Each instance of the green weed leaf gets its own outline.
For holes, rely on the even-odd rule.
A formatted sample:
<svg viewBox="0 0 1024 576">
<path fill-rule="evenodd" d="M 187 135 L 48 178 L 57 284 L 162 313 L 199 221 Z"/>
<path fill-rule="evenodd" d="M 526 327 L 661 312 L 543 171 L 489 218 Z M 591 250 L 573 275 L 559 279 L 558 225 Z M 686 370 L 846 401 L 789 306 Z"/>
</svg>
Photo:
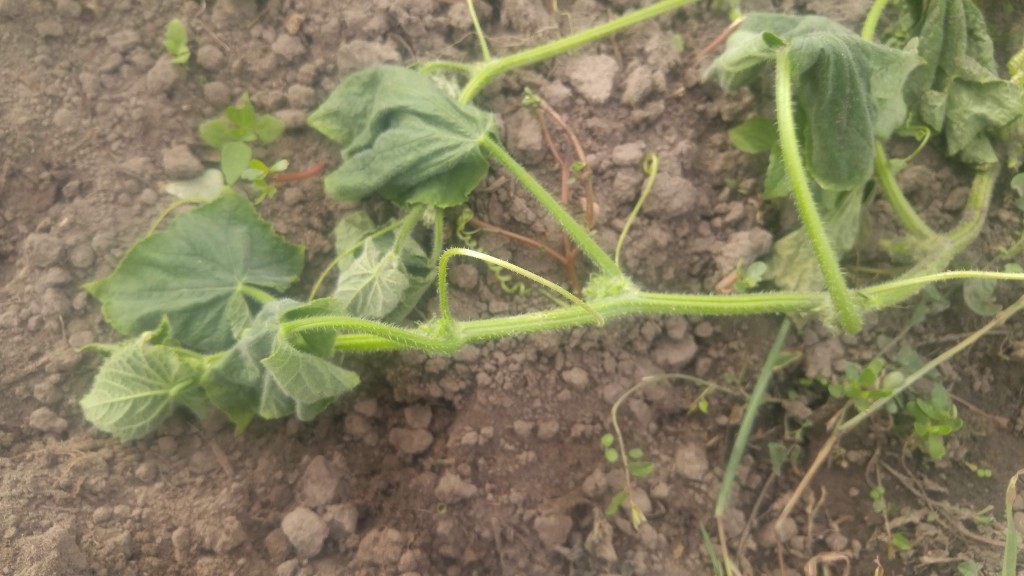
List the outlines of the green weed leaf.
<svg viewBox="0 0 1024 576">
<path fill-rule="evenodd" d="M 487 173 L 488 163 L 480 145 L 481 139 L 495 137 L 495 125 L 493 116 L 469 105 L 460 104 L 446 94 L 428 78 L 412 70 L 393 66 L 383 66 L 351 74 L 308 119 L 308 124 L 342 146 L 343 165 L 324 180 L 327 194 L 339 200 L 357 200 L 376 195 L 401 205 L 424 204 L 445 207 L 461 204 Z"/>
<path fill-rule="evenodd" d="M 180 19 L 175 18 L 168 23 L 163 40 L 163 45 L 171 57 L 174 64 L 185 64 L 190 58 L 191 54 L 188 44 L 189 39 L 187 29 L 184 24 Z"/>
<path fill-rule="evenodd" d="M 171 413 L 176 405 L 187 405 L 202 413 L 203 400 L 189 392 L 189 387 L 197 382 L 200 372 L 187 363 L 182 361 L 168 348 L 152 345 L 140 339 L 120 347 L 103 363 L 94 380 L 91 390 L 79 401 L 86 419 L 102 431 L 109 433 L 124 441 L 140 438 L 156 430 Z"/>
<path fill-rule="evenodd" d="M 906 551 L 911 549 L 912 545 L 907 536 L 900 532 L 894 532 L 890 542 L 894 549 L 898 551 Z"/>
<path fill-rule="evenodd" d="M 284 123 L 271 115 L 257 115 L 247 93 L 242 94 L 242 103 L 238 106 L 228 106 L 225 111 L 224 116 L 208 120 L 200 124 L 199 131 L 201 139 L 208 145 L 217 149 L 222 149 L 226 144 L 234 142 L 251 142 L 257 140 L 265 144 L 269 144 L 281 136 L 285 129 Z"/>
<path fill-rule="evenodd" d="M 631 462 L 628 467 L 628 470 L 631 475 L 637 478 L 645 478 L 651 475 L 655 468 L 654 464 L 651 462 Z"/>
<path fill-rule="evenodd" d="M 245 132 L 248 140 L 254 139 L 257 116 L 254 108 L 247 92 L 242 94 L 242 103 L 238 106 L 229 106 L 225 111 L 225 116 L 237 127 Z"/>
<path fill-rule="evenodd" d="M 225 118 L 214 118 L 201 123 L 199 127 L 200 138 L 209 146 L 213 148 L 219 149 L 229 142 L 241 141 L 244 135 L 241 130 L 231 126 Z"/>
<path fill-rule="evenodd" d="M 303 248 L 286 242 L 274 233 L 270 225 L 262 219 L 248 200 L 232 192 L 226 192 L 217 200 L 177 217 L 166 230 L 152 234 L 132 247 L 111 275 L 104 279 L 86 284 L 85 289 L 102 302 L 105 319 L 123 334 L 135 335 L 154 328 L 166 314 L 177 338 L 187 347 L 204 352 L 216 352 L 230 347 L 234 340 L 231 330 L 245 324 L 240 316 L 244 291 L 254 288 L 283 291 L 297 279 L 303 265 Z"/>
<path fill-rule="evenodd" d="M 212 404 L 224 412 L 240 432 L 244 430 L 255 416 L 270 419 L 294 415 L 303 420 L 310 420 L 334 401 L 337 396 L 356 387 L 360 380 L 355 373 L 332 364 L 334 334 L 328 331 L 298 336 L 293 339 L 281 333 L 280 327 L 283 322 L 310 317 L 343 315 L 345 310 L 333 299 L 322 299 L 306 304 L 290 300 L 276 300 L 264 306 L 237 343 L 213 364 L 201 383 Z"/>
<path fill-rule="evenodd" d="M 221 166 L 226 184 L 231 185 L 237 181 L 249 167 L 250 162 L 252 159 L 252 150 L 247 144 L 240 142 L 228 142 L 221 149 Z"/>
<path fill-rule="evenodd" d="M 628 496 L 627 490 L 622 490 L 614 495 L 604 513 L 608 516 L 612 516 L 616 514 Z"/>
<path fill-rule="evenodd" d="M 253 127 L 254 133 L 259 141 L 264 144 L 268 144 L 277 140 L 284 132 L 286 127 L 282 121 L 271 115 L 267 114 L 258 116 L 255 121 Z"/>
</svg>

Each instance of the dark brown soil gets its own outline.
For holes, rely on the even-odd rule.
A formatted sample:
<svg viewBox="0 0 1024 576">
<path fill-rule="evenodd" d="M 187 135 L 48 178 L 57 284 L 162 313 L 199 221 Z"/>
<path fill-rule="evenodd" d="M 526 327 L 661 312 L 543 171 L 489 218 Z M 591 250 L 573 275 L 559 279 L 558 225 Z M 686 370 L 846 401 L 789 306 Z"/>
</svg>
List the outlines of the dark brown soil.
<svg viewBox="0 0 1024 576">
<path fill-rule="evenodd" d="M 0 575 L 618 574 L 659 576 L 713 573 L 699 529 L 716 532 L 713 509 L 741 410 L 781 319 L 638 318 L 600 329 L 580 329 L 468 347 L 451 358 L 399 352 L 356 359 L 365 384 L 312 422 L 260 421 L 239 437 L 222 416 L 198 422 L 180 413 L 152 437 L 124 445 L 89 427 L 78 406 L 99 361 L 80 347 L 118 339 L 80 284 L 105 275 L 171 200 L 161 183 L 202 169 L 197 126 L 247 91 L 259 110 L 275 113 L 292 128 L 261 157 L 289 159 L 294 167 L 337 162 L 337 150 L 301 122 L 347 73 L 382 62 L 475 58 L 475 42 L 464 2 L 439 0 L 126 2 L 0 0 L 0 394 Z M 966 426 L 949 441 L 949 456 L 937 465 L 907 448 L 882 417 L 847 439 L 815 481 L 781 540 L 767 531 L 825 438 L 824 420 L 836 412 L 820 388 L 801 386 L 802 377 L 830 377 L 848 361 L 866 362 L 909 321 L 911 305 L 872 319 L 861 336 L 838 336 L 821 326 L 808 325 L 788 342 L 802 361 L 778 373 L 746 457 L 723 526 L 743 574 L 796 574 L 826 551 L 847 554 L 856 574 L 871 574 L 877 562 L 889 574 L 958 574 L 957 564 L 972 560 L 997 573 L 1004 483 L 1021 465 L 1021 322 L 1012 323 L 941 370 L 941 378 L 957 397 Z M 587 151 L 601 212 L 595 235 L 610 248 L 642 187 L 641 155 L 657 151 L 663 172 L 623 252 L 624 265 L 645 288 L 708 293 L 731 271 L 766 254 L 783 218 L 759 200 L 762 161 L 732 149 L 725 130 L 759 110 L 749 91 L 729 95 L 702 83 L 697 53 L 728 23 L 722 14 L 695 6 L 501 81 L 481 101 L 501 117 L 508 147 L 553 190 L 559 173 L 544 148 L 535 119 L 520 107 L 524 87 L 533 88 L 572 125 Z M 624 515 L 607 518 L 602 511 L 623 482 L 623 472 L 603 459 L 598 439 L 610 429 L 610 404 L 645 376 L 682 372 L 713 381 L 730 393 L 712 393 L 707 415 L 689 410 L 703 388 L 684 382 L 651 384 L 624 405 L 621 416 L 628 444 L 642 448 L 656 467 L 636 493 L 650 521 L 635 532 Z M 598 23 L 634 4 L 627 0 L 561 2 L 571 21 L 534 0 L 505 0 L 479 8 L 496 52 L 501 54 Z M 317 179 L 284 186 L 262 210 L 281 234 L 308 247 L 307 287 L 332 256 L 330 232 L 337 218 L 354 207 L 326 200 Z M 497 170 L 471 201 L 476 214 L 519 233 L 558 242 L 557 228 Z M 508 296 L 485 267 L 463 262 L 453 273 L 455 312 L 461 318 L 495 316 L 549 305 L 543 295 Z M 969 177 L 936 157 L 925 159 L 907 188 L 932 221 L 944 226 L 957 218 L 956 193 Z M 958 287 L 946 286 L 953 307 L 932 317 L 904 340 L 924 357 L 934 356 L 985 322 L 964 308 Z M 1021 222 L 1008 193 L 999 193 L 985 235 L 963 261 L 985 263 L 1020 234 Z M 483 249 L 559 280 L 561 268 L 527 247 L 484 234 Z M 807 2 L 750 2 L 746 9 L 818 10 L 855 26 L 870 2 Z M 165 25 L 176 16 L 189 24 L 194 57 L 187 66 L 171 65 L 160 43 Z M 767 455 L 770 441 L 801 448 L 801 455 L 776 478 Z M 790 400 L 823 417 L 799 436 Z M 868 494 L 880 483 L 892 508 L 887 529 Z M 913 549 L 894 553 L 886 529 L 907 534 Z M 1020 291 L 1009 285 L 998 294 L 1007 303 Z M 992 478 L 979 478 L 968 465 L 992 469 Z M 875 208 L 882 229 L 891 218 L 882 205 Z M 423 313 L 437 309 L 428 296 Z"/>
</svg>

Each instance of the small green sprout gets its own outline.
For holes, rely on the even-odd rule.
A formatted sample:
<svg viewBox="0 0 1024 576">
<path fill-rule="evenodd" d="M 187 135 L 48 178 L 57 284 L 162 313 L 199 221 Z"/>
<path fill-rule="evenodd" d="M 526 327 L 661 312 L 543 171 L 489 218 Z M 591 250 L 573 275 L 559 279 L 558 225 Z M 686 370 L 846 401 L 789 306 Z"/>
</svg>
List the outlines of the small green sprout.
<svg viewBox="0 0 1024 576">
<path fill-rule="evenodd" d="M 940 460 L 945 456 L 946 450 L 944 442 L 944 438 L 963 427 L 963 421 L 957 415 L 957 410 L 944 386 L 939 383 L 934 383 L 929 397 L 917 397 L 906 404 L 906 411 L 913 419 L 913 429 L 917 442 L 933 460 Z"/>
<path fill-rule="evenodd" d="M 643 461 L 644 453 L 642 449 L 636 448 L 626 450 L 624 440 L 618 420 L 618 409 L 623 401 L 632 393 L 650 382 L 645 379 L 622 394 L 612 407 L 611 412 L 611 417 L 614 434 L 608 432 L 601 437 L 601 445 L 605 459 L 610 463 L 615 463 L 621 461 L 625 476 L 625 487 L 614 495 L 605 511 L 606 515 L 610 516 L 615 515 L 622 506 L 624 502 L 629 501 L 629 513 L 631 523 L 634 529 L 639 529 L 640 525 L 646 522 L 646 517 L 633 498 L 633 478 L 647 478 L 654 472 L 654 463 L 647 461 Z"/>
<path fill-rule="evenodd" d="M 272 176 L 287 169 L 289 164 L 285 159 L 269 165 L 253 157 L 253 152 L 248 142 L 259 141 L 267 145 L 280 137 L 284 130 L 284 125 L 281 121 L 269 114 L 257 115 L 247 93 L 244 93 L 241 106 L 228 106 L 223 116 L 206 121 L 200 125 L 199 132 L 203 141 L 210 146 L 220 150 L 221 158 L 221 168 L 225 184 L 230 187 L 240 180 L 248 182 L 258 193 L 255 203 L 259 204 L 267 198 L 272 198 L 277 191 L 272 182 Z"/>
<path fill-rule="evenodd" d="M 248 181 L 259 194 L 254 202 L 257 204 L 268 198 L 273 198 L 276 193 L 276 187 L 268 181 L 273 175 L 285 171 L 288 167 L 290 163 L 286 160 L 280 160 L 269 166 L 257 159 L 252 159 L 249 163 L 249 167 L 241 173 L 241 179 Z"/>
<path fill-rule="evenodd" d="M 241 142 L 245 143 L 257 141 L 264 144 L 268 144 L 277 140 L 283 133 L 285 129 L 283 122 L 268 114 L 257 114 L 247 93 L 243 93 L 241 106 L 228 106 L 223 116 L 203 122 L 199 128 L 201 138 L 208 145 L 219 150 L 229 143 L 236 142 Z"/>
<path fill-rule="evenodd" d="M 191 52 L 188 45 L 189 39 L 187 28 L 180 19 L 174 18 L 168 23 L 163 40 L 163 45 L 171 57 L 174 64 L 184 64 L 188 62 L 191 56 Z"/>
</svg>

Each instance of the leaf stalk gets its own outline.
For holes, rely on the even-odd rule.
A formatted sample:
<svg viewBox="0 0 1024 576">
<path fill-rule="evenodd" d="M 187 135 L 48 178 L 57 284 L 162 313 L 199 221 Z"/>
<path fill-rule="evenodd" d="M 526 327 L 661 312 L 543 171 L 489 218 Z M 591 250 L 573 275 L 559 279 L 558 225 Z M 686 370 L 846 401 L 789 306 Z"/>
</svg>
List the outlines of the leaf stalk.
<svg viewBox="0 0 1024 576">
<path fill-rule="evenodd" d="M 836 254 L 826 233 L 823 222 L 810 189 L 799 146 L 793 112 L 791 63 L 788 47 L 778 50 L 776 61 L 776 102 L 779 137 L 785 168 L 793 190 L 793 198 L 810 240 L 838 317 L 839 325 L 849 333 L 859 332 L 862 322 L 840 268 Z"/>
</svg>

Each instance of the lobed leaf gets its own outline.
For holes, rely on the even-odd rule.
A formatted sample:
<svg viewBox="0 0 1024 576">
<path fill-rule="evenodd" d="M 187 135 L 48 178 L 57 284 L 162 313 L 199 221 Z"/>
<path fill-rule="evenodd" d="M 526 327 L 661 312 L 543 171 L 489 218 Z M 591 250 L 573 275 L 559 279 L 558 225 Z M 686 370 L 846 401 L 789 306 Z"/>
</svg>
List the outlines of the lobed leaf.
<svg viewBox="0 0 1024 576">
<path fill-rule="evenodd" d="M 187 347 L 204 352 L 216 352 L 229 348 L 235 339 L 233 333 L 245 324 L 243 299 L 247 289 L 258 288 L 282 291 L 297 280 L 303 265 L 303 247 L 286 243 L 259 215 L 249 201 L 230 190 L 212 202 L 176 218 L 166 230 L 152 234 L 132 247 L 109 277 L 85 285 L 85 289 L 101 301 L 104 318 L 123 334 L 135 335 L 154 328 L 166 314 L 176 337 Z"/>
<path fill-rule="evenodd" d="M 376 195 L 400 205 L 424 204 L 445 207 L 461 204 L 487 173 L 488 163 L 480 144 L 484 138 L 494 137 L 496 130 L 493 116 L 469 105 L 462 104 L 451 98 L 428 78 L 412 70 L 394 66 L 382 66 L 350 75 L 308 119 L 309 125 L 342 146 L 343 165 L 325 179 L 325 188 L 328 194 L 340 200 L 357 200 Z"/>
<path fill-rule="evenodd" d="M 305 303 L 284 299 L 266 304 L 236 344 L 211 366 L 200 383 L 213 405 L 224 412 L 240 432 L 244 430 L 255 416 L 271 419 L 294 415 L 303 420 L 310 420 L 332 403 L 337 396 L 354 388 L 359 382 L 358 375 L 332 363 L 334 335 L 331 331 L 303 335 L 292 340 L 279 329 L 282 323 L 301 318 L 342 315 L 344 311 L 332 298 Z"/>
<path fill-rule="evenodd" d="M 79 401 L 86 419 L 102 431 L 109 433 L 124 441 L 140 438 L 156 430 L 178 404 L 186 405 L 201 415 L 205 405 L 201 397 L 189 392 L 189 387 L 197 382 L 201 372 L 182 361 L 168 348 L 152 345 L 140 339 L 119 348 L 106 359 L 94 379 L 92 389 Z"/>
<path fill-rule="evenodd" d="M 409 281 L 399 256 L 391 251 L 380 251 L 373 239 L 368 238 L 364 242 L 362 250 L 350 266 L 340 274 L 334 297 L 354 315 L 359 317 L 378 319 L 385 316 L 398 305 L 404 292 L 409 287 Z"/>
<path fill-rule="evenodd" d="M 398 240 L 397 232 L 393 231 L 371 238 L 377 227 L 365 212 L 360 211 L 346 216 L 335 228 L 336 250 L 339 255 L 345 255 L 337 261 L 340 271 L 334 295 L 352 316 L 397 321 L 404 319 L 419 301 L 423 294 L 432 284 L 435 274 L 422 247 L 413 238 L 407 238 L 396 252 L 395 244 Z"/>
</svg>

